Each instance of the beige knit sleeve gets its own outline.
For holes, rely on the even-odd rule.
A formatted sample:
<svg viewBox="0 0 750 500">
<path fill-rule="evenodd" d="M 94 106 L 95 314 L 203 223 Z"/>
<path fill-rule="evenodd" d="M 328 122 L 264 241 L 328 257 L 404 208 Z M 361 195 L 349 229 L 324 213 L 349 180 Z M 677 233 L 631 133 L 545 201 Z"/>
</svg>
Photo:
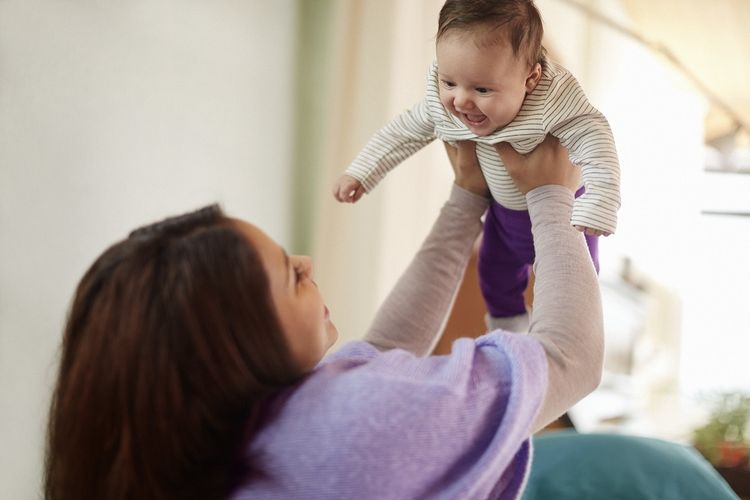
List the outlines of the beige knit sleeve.
<svg viewBox="0 0 750 500">
<path fill-rule="evenodd" d="M 597 276 L 582 234 L 568 224 L 574 201 L 572 192 L 561 186 L 550 185 L 537 188 L 526 195 L 531 218 L 536 256 L 534 267 L 536 278 L 534 289 L 534 306 L 531 318 L 529 334 L 540 341 L 547 355 L 549 382 L 544 402 L 535 423 L 535 431 L 557 418 L 575 403 L 597 387 L 601 378 L 604 342 L 601 299 Z"/>
<path fill-rule="evenodd" d="M 482 228 L 481 217 L 489 203 L 488 199 L 465 190 L 454 184 L 449 199 L 442 208 L 440 213 L 425 241 L 378 311 L 365 339 L 381 350 L 400 348 L 421 356 L 429 354 L 443 329 L 471 254 L 473 245 Z"/>
</svg>

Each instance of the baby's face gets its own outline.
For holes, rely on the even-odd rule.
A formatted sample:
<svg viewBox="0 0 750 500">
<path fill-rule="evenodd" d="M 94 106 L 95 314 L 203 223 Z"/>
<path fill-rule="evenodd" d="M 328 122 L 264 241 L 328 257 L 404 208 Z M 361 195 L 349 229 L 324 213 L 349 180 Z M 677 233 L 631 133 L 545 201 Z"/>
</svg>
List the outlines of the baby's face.
<svg viewBox="0 0 750 500">
<path fill-rule="evenodd" d="M 523 57 L 516 57 L 509 44 L 500 42 L 492 45 L 478 44 L 477 34 L 449 31 L 438 40 L 436 49 L 437 55 L 440 100 L 445 108 L 459 119 L 474 133 L 479 136 L 488 135 L 510 123 L 518 113 L 527 93 L 532 91 L 539 79 L 541 68 L 538 64 L 530 68 Z"/>
</svg>

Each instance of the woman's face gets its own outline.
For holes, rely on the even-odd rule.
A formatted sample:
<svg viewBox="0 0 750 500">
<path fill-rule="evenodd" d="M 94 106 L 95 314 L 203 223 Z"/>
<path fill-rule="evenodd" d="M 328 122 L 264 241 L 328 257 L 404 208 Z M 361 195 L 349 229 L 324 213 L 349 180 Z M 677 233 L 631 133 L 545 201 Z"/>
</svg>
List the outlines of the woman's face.
<svg viewBox="0 0 750 500">
<path fill-rule="evenodd" d="M 236 220 L 238 227 L 259 254 L 268 277 L 272 299 L 280 322 L 293 356 L 303 371 L 313 369 L 337 339 L 338 333 L 336 328 L 329 318 L 329 312 L 323 301 L 321 293 L 313 280 L 312 260 L 306 256 L 287 255 L 283 249 L 258 228 L 244 221 Z"/>
</svg>

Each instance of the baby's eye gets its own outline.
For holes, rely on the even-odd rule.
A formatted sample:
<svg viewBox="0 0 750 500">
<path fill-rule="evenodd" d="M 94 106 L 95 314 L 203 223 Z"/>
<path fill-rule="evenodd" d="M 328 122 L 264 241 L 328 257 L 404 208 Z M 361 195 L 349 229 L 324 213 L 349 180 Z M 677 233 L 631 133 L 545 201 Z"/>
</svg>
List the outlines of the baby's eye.
<svg viewBox="0 0 750 500">
<path fill-rule="evenodd" d="M 455 87 L 455 83 L 450 81 L 445 80 L 441 80 L 442 84 L 447 88 L 451 88 Z"/>
<path fill-rule="evenodd" d="M 479 94 L 485 94 L 490 92 L 490 89 L 482 87 L 479 87 L 475 89 Z"/>
</svg>

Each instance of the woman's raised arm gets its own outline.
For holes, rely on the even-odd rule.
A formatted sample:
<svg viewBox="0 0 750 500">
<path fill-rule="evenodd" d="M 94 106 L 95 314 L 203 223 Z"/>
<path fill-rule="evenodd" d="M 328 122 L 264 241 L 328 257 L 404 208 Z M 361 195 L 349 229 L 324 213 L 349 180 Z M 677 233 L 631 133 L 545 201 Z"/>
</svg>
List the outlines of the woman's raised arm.
<svg viewBox="0 0 750 500">
<path fill-rule="evenodd" d="M 461 142 L 456 148 L 445 146 L 456 177 L 450 196 L 421 247 L 378 311 L 365 339 L 381 350 L 401 348 L 420 356 L 429 354 L 442 331 L 471 254 L 473 245 L 482 227 L 480 219 L 489 203 L 487 186 L 479 168 L 474 149 L 474 142 Z"/>
<path fill-rule="evenodd" d="M 569 162 L 567 150 L 552 136 L 548 136 L 540 146 L 528 155 L 519 155 L 507 143 L 495 146 L 520 191 L 525 194 L 531 219 L 536 259 L 535 264 L 534 304 L 529 333 L 543 345 L 548 361 L 548 385 L 544 401 L 535 422 L 534 431 L 549 423 L 598 386 L 601 378 L 604 343 L 601 299 L 596 274 L 582 234 L 574 229 L 570 224 L 575 189 L 579 185 L 580 171 Z"/>
</svg>

